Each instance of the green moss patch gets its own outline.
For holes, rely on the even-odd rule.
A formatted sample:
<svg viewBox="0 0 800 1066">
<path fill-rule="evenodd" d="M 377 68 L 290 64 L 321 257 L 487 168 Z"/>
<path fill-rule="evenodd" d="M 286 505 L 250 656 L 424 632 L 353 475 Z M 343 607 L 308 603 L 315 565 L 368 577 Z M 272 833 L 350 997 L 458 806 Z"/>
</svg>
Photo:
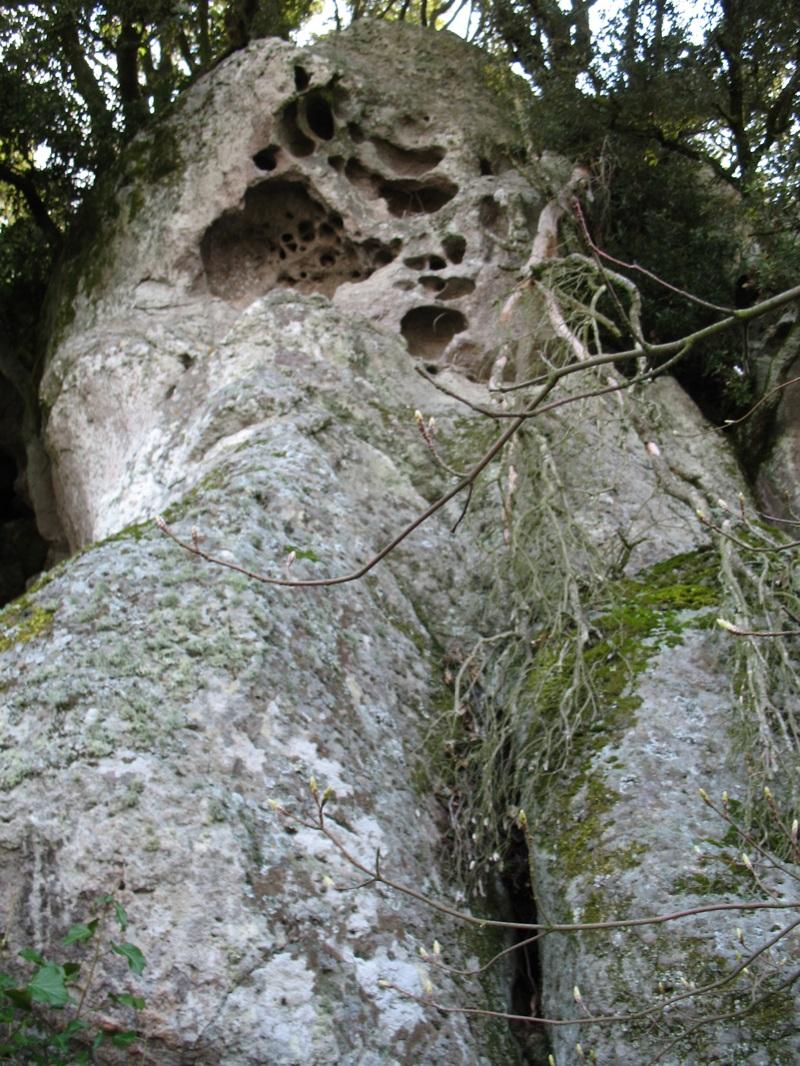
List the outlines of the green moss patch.
<svg viewBox="0 0 800 1066">
<path fill-rule="evenodd" d="M 720 596 L 716 557 L 709 549 L 674 557 L 641 573 L 636 578 L 613 581 L 602 588 L 602 601 L 589 616 L 590 635 L 583 641 L 568 633 L 552 648 L 545 642 L 530 664 L 526 681 L 529 706 L 522 762 L 540 759 L 540 770 L 519 783 L 523 804 L 538 813 L 539 841 L 552 853 L 560 873 L 568 878 L 610 875 L 637 866 L 644 858 L 645 846 L 636 844 L 620 849 L 599 843 L 612 821 L 618 796 L 605 782 L 604 768 L 595 766 L 593 757 L 621 738 L 634 725 L 641 700 L 634 683 L 661 648 L 681 644 L 684 630 L 697 627 L 702 620 L 697 613 L 718 604 Z"/>
<path fill-rule="evenodd" d="M 54 609 L 30 605 L 27 597 L 22 597 L 0 613 L 0 653 L 20 644 L 24 644 L 50 631 L 55 613 Z"/>
</svg>

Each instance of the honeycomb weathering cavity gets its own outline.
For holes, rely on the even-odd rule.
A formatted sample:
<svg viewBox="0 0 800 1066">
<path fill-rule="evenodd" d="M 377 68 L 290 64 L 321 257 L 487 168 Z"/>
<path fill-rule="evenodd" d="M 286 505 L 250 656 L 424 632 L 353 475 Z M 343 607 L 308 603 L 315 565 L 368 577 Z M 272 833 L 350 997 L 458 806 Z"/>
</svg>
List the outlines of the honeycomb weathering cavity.
<svg viewBox="0 0 800 1066">
<path fill-rule="evenodd" d="M 420 286 L 428 291 L 436 294 L 437 299 L 442 300 L 458 299 L 472 293 L 476 289 L 473 279 L 457 276 L 446 278 L 436 275 L 422 275 L 419 279 Z"/>
<path fill-rule="evenodd" d="M 277 126 L 279 138 L 293 156 L 300 158 L 307 157 L 313 153 L 319 141 L 331 141 L 336 131 L 336 122 L 332 105 L 333 97 L 338 96 L 340 102 L 346 95 L 340 90 L 338 94 L 322 89 L 310 91 L 291 101 L 283 108 L 279 116 Z M 296 68 L 295 77 L 299 69 L 307 77 L 307 73 L 300 68 Z"/>
<path fill-rule="evenodd" d="M 209 291 L 233 303 L 242 306 L 276 286 L 291 288 L 304 293 L 321 293 L 330 297 L 342 282 L 362 280 L 394 259 L 399 249 L 374 239 L 356 243 L 344 234 L 342 218 L 322 205 L 301 181 L 271 179 L 247 190 L 243 209 L 224 214 L 208 227 L 201 241 L 201 254 Z"/>
<path fill-rule="evenodd" d="M 399 146 L 380 138 L 370 138 L 372 143 L 381 162 L 390 169 L 400 175 L 414 177 L 418 176 L 437 166 L 445 156 L 445 151 L 439 147 L 419 148 L 407 148 Z"/>
<path fill-rule="evenodd" d="M 467 328 L 467 319 L 461 312 L 439 306 L 420 306 L 412 309 L 406 313 L 401 322 L 401 332 L 406 341 L 410 354 L 425 359 L 436 359 L 442 354 L 454 336 Z"/>
<path fill-rule="evenodd" d="M 364 166 L 359 159 L 353 157 L 347 161 L 344 172 L 349 181 L 368 199 L 383 198 L 392 216 L 398 217 L 437 212 L 458 193 L 458 185 L 442 175 L 433 175 L 423 179 L 409 178 L 387 179 Z"/>
<path fill-rule="evenodd" d="M 397 217 L 420 213 L 433 213 L 439 210 L 455 196 L 458 191 L 457 185 L 443 176 L 422 181 L 411 179 L 403 179 L 381 182 L 378 188 L 379 195 L 385 200 L 391 214 Z"/>
</svg>

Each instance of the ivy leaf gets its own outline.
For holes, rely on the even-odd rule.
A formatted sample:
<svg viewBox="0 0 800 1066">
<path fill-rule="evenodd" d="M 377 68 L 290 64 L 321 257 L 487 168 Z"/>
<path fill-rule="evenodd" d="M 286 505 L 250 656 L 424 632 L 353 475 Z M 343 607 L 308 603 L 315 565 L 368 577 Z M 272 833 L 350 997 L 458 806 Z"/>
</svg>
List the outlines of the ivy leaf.
<svg viewBox="0 0 800 1066">
<path fill-rule="evenodd" d="M 32 999 L 55 1007 L 64 1007 L 71 1001 L 65 983 L 65 974 L 63 968 L 53 963 L 45 963 L 34 975 L 27 987 Z"/>
<path fill-rule="evenodd" d="M 69 945 L 78 942 L 88 940 L 92 938 L 97 928 L 97 918 L 86 924 L 80 923 L 72 925 L 63 939 L 63 945 Z"/>
<path fill-rule="evenodd" d="M 31 995 L 27 988 L 9 988 L 4 990 L 4 995 L 13 1003 L 16 1008 L 28 1011 L 31 1010 Z"/>
<path fill-rule="evenodd" d="M 113 1034 L 111 1038 L 112 1044 L 118 1047 L 127 1047 L 133 1043 L 138 1039 L 138 1034 L 134 1031 L 121 1031 Z"/>
<path fill-rule="evenodd" d="M 129 967 L 135 974 L 141 974 L 146 965 L 146 961 L 140 949 L 134 945 L 127 943 L 118 944 L 111 940 L 112 951 L 124 957 L 128 960 Z"/>
<path fill-rule="evenodd" d="M 19 957 L 31 962 L 35 963 L 38 965 L 44 965 L 46 961 L 44 957 L 41 954 L 30 948 L 24 948 L 18 952 Z"/>
<path fill-rule="evenodd" d="M 129 1006 L 136 1010 L 140 1010 L 144 1008 L 146 1004 L 145 998 L 127 993 L 115 994 L 113 993 L 108 997 L 115 1003 Z"/>
</svg>

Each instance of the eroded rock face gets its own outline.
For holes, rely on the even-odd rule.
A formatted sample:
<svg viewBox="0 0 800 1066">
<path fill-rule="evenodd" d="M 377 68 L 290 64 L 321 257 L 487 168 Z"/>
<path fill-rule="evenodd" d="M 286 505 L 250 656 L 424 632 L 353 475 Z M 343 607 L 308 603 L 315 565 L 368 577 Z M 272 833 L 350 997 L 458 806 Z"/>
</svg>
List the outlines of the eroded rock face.
<svg viewBox="0 0 800 1066">
<path fill-rule="evenodd" d="M 74 548 L 103 537 L 5 616 L 2 643 L 3 725 L 0 926 L 13 931 L 13 947 L 53 945 L 102 891 L 117 894 L 130 914 L 130 935 L 147 957 L 142 1028 L 159 1064 L 488 1063 L 489 1041 L 456 1014 L 449 1021 L 381 986 L 382 979 L 419 994 L 427 977 L 418 948 L 461 933 L 400 897 L 348 889 L 362 879 L 318 833 L 281 819 L 272 802 L 308 814 L 310 778 L 335 790 L 330 825 L 365 865 L 381 861 L 422 891 L 445 895 L 441 809 L 415 782 L 441 679 L 433 650 L 460 639 L 480 608 L 450 594 L 480 568 L 448 534 L 458 503 L 366 582 L 318 591 L 265 590 L 238 574 L 207 568 L 145 524 L 156 511 L 240 563 L 280 573 L 293 552 L 292 575 L 313 577 L 352 570 L 421 510 L 446 482 L 432 467 L 412 414 L 419 405 L 438 417 L 444 437 L 475 452 L 487 432 L 453 400 L 437 398 L 415 373 L 400 321 L 417 306 L 436 309 L 410 330 L 434 359 L 469 327 L 477 346 L 507 252 L 485 242 L 469 221 L 487 195 L 537 197 L 520 177 L 481 174 L 481 144 L 501 158 L 509 138 L 499 106 L 472 83 L 460 101 L 446 96 L 455 69 L 481 71 L 484 59 L 460 42 L 405 28 L 367 27 L 339 41 L 304 51 L 262 40 L 197 85 L 156 141 L 136 143 L 102 234 L 66 281 L 43 393 L 62 515 Z M 492 1055 L 516 1061 L 513 1040 L 495 1033 Z M 455 1002 L 461 997 L 456 981 L 445 979 L 438 989 Z M 479 313 L 455 310 L 473 293 Z M 496 1004 L 505 1007 L 505 989 L 491 979 Z"/>
<path fill-rule="evenodd" d="M 413 784 L 436 691 L 431 641 L 459 639 L 465 617 L 450 591 L 472 567 L 442 521 L 365 583 L 318 591 L 270 590 L 192 559 L 149 526 L 133 528 L 86 551 L 4 618 L 2 653 L 3 735 L 0 915 L 17 949 L 28 943 L 53 944 L 100 892 L 114 892 L 130 912 L 132 938 L 147 957 L 143 1022 L 150 1054 L 163 1064 L 487 1063 L 489 1059 L 463 1019 L 442 1020 L 378 984 L 384 979 L 419 993 L 426 976 L 418 948 L 456 931 L 398 897 L 347 889 L 363 879 L 315 831 L 285 822 L 270 806 L 275 800 L 308 817 L 310 777 L 337 793 L 330 806 L 331 828 L 370 867 L 376 854 L 425 892 L 443 893 L 439 808 Z M 280 573 L 287 552 L 296 552 L 296 576 L 350 570 L 427 504 L 421 492 L 435 491 L 410 411 L 426 398 L 424 384 L 406 371 L 403 344 L 361 320 L 352 325 L 320 298 L 277 291 L 251 305 L 211 355 L 185 372 L 175 390 L 175 448 L 207 473 L 166 515 L 184 533 L 193 524 L 227 556 Z M 451 401 L 437 409 L 443 428 L 464 423 Z M 448 979 L 439 988 L 454 999 L 460 994 Z"/>
<path fill-rule="evenodd" d="M 42 394 L 63 522 L 80 554 L 2 616 L 0 666 L 3 818 L 0 822 L 0 921 L 15 947 L 52 945 L 102 891 L 119 895 L 147 961 L 141 1024 L 156 1062 L 240 1066 L 516 1063 L 521 1055 L 509 1033 L 438 1013 L 380 983 L 424 994 L 428 975 L 418 951 L 440 940 L 448 960 L 471 967 L 497 950 L 402 896 L 350 888 L 360 877 L 315 830 L 280 818 L 270 801 L 308 812 L 310 777 L 334 790 L 330 827 L 367 868 L 380 848 L 384 869 L 418 890 L 451 900 L 449 840 L 440 807 L 418 771 L 452 695 L 441 679 L 483 639 L 507 630 L 527 649 L 551 649 L 536 568 L 559 577 L 564 604 L 585 603 L 585 640 L 609 662 L 608 711 L 572 737 L 572 759 L 543 795 L 523 743 L 548 705 L 520 700 L 506 750 L 531 827 L 531 867 L 541 916 L 564 921 L 695 905 L 699 883 L 694 852 L 714 831 L 694 792 L 744 786 L 727 730 L 733 700 L 720 634 L 708 628 L 709 598 L 693 605 L 680 567 L 709 550 L 709 534 L 696 515 L 745 489 L 728 449 L 674 381 L 557 408 L 518 437 L 499 479 L 486 478 L 453 536 L 462 500 L 453 502 L 361 582 L 319 590 L 271 589 L 189 557 L 147 522 L 161 510 L 180 535 L 252 571 L 311 578 L 351 573 L 453 482 L 430 459 L 413 414 L 435 415 L 443 458 L 460 469 L 481 455 L 498 427 L 414 375 L 413 360 L 455 366 L 437 377 L 479 406 L 494 402 L 481 380 L 515 327 L 497 314 L 529 253 L 543 197 L 511 166 L 515 137 L 485 81 L 486 59 L 454 38 L 401 25 L 362 25 L 307 50 L 262 40 L 197 84 L 157 135 L 134 143 L 101 236 L 66 278 Z M 576 1018 L 575 984 L 601 1013 L 634 1008 L 669 960 L 669 981 L 695 979 L 683 957 L 729 961 L 737 950 L 731 923 L 650 937 L 544 941 L 537 1003 L 558 1018 Z M 641 1029 L 556 1030 L 550 1044 L 559 1066 L 576 1061 L 578 1040 L 604 1060 L 639 1066 L 646 1041 Z M 481 986 L 434 971 L 436 1000 L 502 1010 L 512 1005 L 512 975 L 500 965 Z M 648 598 L 636 641 L 621 658 L 607 631 L 611 587 Z M 480 678 L 496 707 L 535 673 L 527 658 L 516 675 Z M 666 605 L 635 580 L 659 564 L 679 574 Z M 766 1034 L 753 1033 L 743 1063 L 782 1062 Z M 737 1027 L 710 1026 L 703 1048 L 743 1046 Z M 519 336 L 539 326 L 520 304 Z M 748 937 L 764 930 L 742 918 Z"/>
<path fill-rule="evenodd" d="M 175 117 L 133 147 L 121 187 L 115 192 L 117 219 L 89 253 L 91 269 L 78 276 L 72 319 L 51 359 L 42 392 L 49 407 L 48 442 L 58 461 L 60 504 L 73 546 L 106 534 L 138 515 L 130 470 L 140 464 L 145 478 L 162 477 L 156 454 L 174 417 L 173 391 L 187 366 L 204 359 L 246 306 L 273 289 L 328 296 L 343 313 L 362 316 L 403 338 L 412 357 L 461 367 L 472 376 L 486 377 L 497 354 L 497 304 L 509 291 L 509 270 L 524 261 L 541 196 L 511 165 L 518 141 L 507 111 L 488 90 L 490 60 L 453 36 L 363 22 L 343 35 L 302 51 L 275 40 L 260 41 L 229 60 L 188 94 Z M 121 414 L 115 398 L 132 371 L 139 376 L 134 395 Z M 158 508 L 175 487 L 150 483 L 146 491 Z M 93 422 L 77 426 L 74 396 L 84 396 Z M 87 345 L 104 353 L 98 362 L 87 354 Z M 376 56 L 386 67 L 376 74 Z"/>
</svg>

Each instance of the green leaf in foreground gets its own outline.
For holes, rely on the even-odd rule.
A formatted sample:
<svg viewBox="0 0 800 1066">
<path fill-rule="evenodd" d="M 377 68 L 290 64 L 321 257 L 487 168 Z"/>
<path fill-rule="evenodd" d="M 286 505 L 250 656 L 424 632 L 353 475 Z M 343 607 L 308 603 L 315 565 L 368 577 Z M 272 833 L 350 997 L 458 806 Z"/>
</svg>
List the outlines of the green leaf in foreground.
<svg viewBox="0 0 800 1066">
<path fill-rule="evenodd" d="M 47 963 L 36 972 L 27 987 L 32 999 L 55 1007 L 65 1007 L 70 1000 L 68 991 L 65 984 L 65 974 L 63 968 L 53 963 Z"/>
<path fill-rule="evenodd" d="M 40 966 L 45 964 L 46 960 L 40 953 L 30 948 L 24 948 L 18 952 L 19 957 L 31 962 L 35 963 Z"/>
<path fill-rule="evenodd" d="M 124 957 L 128 960 L 129 967 L 135 974 L 141 974 L 146 965 L 146 961 L 140 949 L 134 945 L 127 943 L 116 943 L 111 941 L 112 950 L 116 953 Z"/>
<path fill-rule="evenodd" d="M 116 994 L 112 993 L 109 998 L 115 1003 L 129 1006 L 136 1010 L 142 1010 L 146 1004 L 145 998 L 127 993 Z"/>
<path fill-rule="evenodd" d="M 64 945 L 69 945 L 74 943 L 91 939 L 95 932 L 98 924 L 96 919 L 86 924 L 80 923 L 72 925 L 63 939 Z"/>
<path fill-rule="evenodd" d="M 29 1011 L 31 1010 L 31 995 L 27 988 L 8 988 L 4 990 L 4 994 L 13 1005 L 18 1009 Z"/>
<path fill-rule="evenodd" d="M 111 1037 L 112 1044 L 118 1047 L 126 1047 L 135 1042 L 138 1038 L 138 1034 L 134 1031 L 123 1031 L 114 1033 Z"/>
</svg>

